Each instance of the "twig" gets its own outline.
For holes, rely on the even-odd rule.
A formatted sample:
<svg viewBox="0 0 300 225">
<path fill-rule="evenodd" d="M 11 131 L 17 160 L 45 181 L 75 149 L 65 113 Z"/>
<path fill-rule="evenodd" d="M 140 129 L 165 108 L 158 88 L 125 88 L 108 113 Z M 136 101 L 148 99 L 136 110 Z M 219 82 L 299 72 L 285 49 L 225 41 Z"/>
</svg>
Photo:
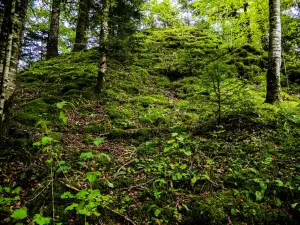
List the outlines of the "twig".
<svg viewBox="0 0 300 225">
<path fill-rule="evenodd" d="M 74 190 L 79 192 L 81 190 L 77 188 L 68 184 L 64 183 L 64 182 L 60 180 L 58 181 L 67 187 Z"/>
<path fill-rule="evenodd" d="M 118 215 L 124 219 L 129 222 L 133 225 L 137 225 L 135 222 L 126 216 L 123 215 L 119 213 L 114 210 L 107 207 L 106 208 L 113 213 L 117 214 Z"/>
<path fill-rule="evenodd" d="M 113 176 L 115 179 L 116 177 L 120 171 L 122 169 L 126 166 L 132 163 L 133 162 L 135 161 L 133 160 L 131 160 L 127 162 L 121 166 Z"/>
<path fill-rule="evenodd" d="M 43 192 L 44 192 L 45 189 L 50 185 L 51 181 L 47 184 L 48 185 L 41 190 L 43 191 L 41 191 L 35 196 L 24 203 L 24 206 L 28 203 L 34 200 Z"/>
<path fill-rule="evenodd" d="M 154 179 L 151 179 L 146 182 L 133 186 L 131 186 L 127 188 L 122 188 L 118 190 L 126 190 L 130 189 L 128 190 L 135 188 L 141 187 L 146 184 L 151 182 L 157 178 L 152 178 Z"/>
</svg>

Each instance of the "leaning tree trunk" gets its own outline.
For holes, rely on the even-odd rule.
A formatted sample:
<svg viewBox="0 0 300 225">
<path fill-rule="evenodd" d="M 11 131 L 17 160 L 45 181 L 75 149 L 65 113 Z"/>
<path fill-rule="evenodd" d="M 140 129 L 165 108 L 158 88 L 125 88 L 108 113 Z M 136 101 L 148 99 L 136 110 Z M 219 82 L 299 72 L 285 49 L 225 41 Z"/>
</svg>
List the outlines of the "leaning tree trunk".
<svg viewBox="0 0 300 225">
<path fill-rule="evenodd" d="M 270 25 L 269 42 L 269 64 L 267 74 L 267 84 L 266 103 L 270 103 L 273 104 L 280 101 L 280 79 L 281 57 L 281 30 L 280 7 L 280 0 L 269 0 L 269 9 L 270 13 L 269 18 Z"/>
<path fill-rule="evenodd" d="M 8 122 L 9 114 L 8 116 L 9 105 L 10 101 L 15 89 L 15 85 L 18 62 L 21 46 L 21 40 L 23 36 L 24 24 L 25 19 L 28 5 L 28 0 L 12 0 L 6 7 L 6 15 L 5 19 L 2 24 L 1 32 L 0 37 L 0 55 L 1 59 L 0 64 L 0 140 L 8 136 Z"/>
<path fill-rule="evenodd" d="M 103 17 L 101 22 L 100 39 L 100 47 L 99 45 L 100 57 L 98 73 L 97 83 L 95 88 L 97 93 L 99 93 L 102 91 L 104 84 L 105 75 L 107 70 L 107 50 L 108 30 L 108 21 L 109 9 L 108 0 L 103 0 L 103 8 L 104 6 L 103 13 Z"/>
<path fill-rule="evenodd" d="M 52 9 L 51 16 L 50 27 L 47 44 L 47 51 L 46 58 L 49 59 L 58 55 L 58 48 L 59 30 L 60 14 L 61 0 L 53 0 L 52 3 Z"/>
<path fill-rule="evenodd" d="M 91 0 L 80 0 L 79 3 L 79 12 L 77 24 L 76 29 L 76 33 L 75 42 L 73 50 L 75 52 L 81 51 L 87 48 L 88 39 L 89 21 L 89 14 L 91 6 Z"/>
</svg>

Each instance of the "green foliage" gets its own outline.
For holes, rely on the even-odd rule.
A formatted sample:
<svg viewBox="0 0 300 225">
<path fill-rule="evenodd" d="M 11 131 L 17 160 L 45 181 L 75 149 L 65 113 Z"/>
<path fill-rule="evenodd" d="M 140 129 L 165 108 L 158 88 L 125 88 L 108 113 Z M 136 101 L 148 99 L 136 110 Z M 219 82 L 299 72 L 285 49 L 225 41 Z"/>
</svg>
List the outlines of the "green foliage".
<svg viewBox="0 0 300 225">
<path fill-rule="evenodd" d="M 76 223 L 98 224 L 99 217 L 104 224 L 115 224 L 115 217 L 141 224 L 208 224 L 285 224 L 296 224 L 294 215 L 299 212 L 299 151 L 300 117 L 298 96 L 290 93 L 297 87 L 291 83 L 289 93 L 282 93 L 284 101 L 276 106 L 264 104 L 266 55 L 255 43 L 245 43 L 242 37 L 230 45 L 228 26 L 224 31 L 227 40 L 220 38 L 204 24 L 199 23 L 199 28 L 190 27 L 166 29 L 144 30 L 132 36 L 130 58 L 118 61 L 117 52 L 108 57 L 108 69 L 105 88 L 100 96 L 94 94 L 92 84 L 96 81 L 98 57 L 96 49 L 62 55 L 47 61 L 39 62 L 20 74 L 21 90 L 16 93 L 12 135 L 21 136 L 28 142 L 35 142 L 34 146 L 13 143 L 9 153 L 19 163 L 15 167 L 30 184 L 26 186 L 25 200 L 43 191 L 31 202 L 26 203 L 28 220 L 36 224 L 59 223 L 68 224 L 76 214 Z M 22 190 L 6 188 L 1 189 L 1 205 L 6 217 L 11 218 L 13 211 L 24 207 L 23 201 L 18 205 Z M 14 155 L 19 144 L 23 154 L 29 151 L 30 157 L 26 160 Z M 221 121 L 216 125 L 217 103 L 221 103 Z M 50 220 L 52 209 L 52 179 L 55 214 L 54 221 Z M 288 71 L 294 66 L 295 71 L 298 64 L 293 65 L 293 58 L 287 58 Z M 19 116 L 28 115 L 32 114 L 31 122 Z"/>
</svg>

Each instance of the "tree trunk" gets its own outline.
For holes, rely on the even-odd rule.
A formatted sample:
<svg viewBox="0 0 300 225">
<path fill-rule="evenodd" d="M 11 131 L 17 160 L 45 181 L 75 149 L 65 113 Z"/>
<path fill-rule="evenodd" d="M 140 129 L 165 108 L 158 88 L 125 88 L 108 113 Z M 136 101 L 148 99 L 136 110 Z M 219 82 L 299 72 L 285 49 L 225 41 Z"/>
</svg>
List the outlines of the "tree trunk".
<svg viewBox="0 0 300 225">
<path fill-rule="evenodd" d="M 47 51 L 46 58 L 49 59 L 53 57 L 58 56 L 58 46 L 59 32 L 60 12 L 61 0 L 53 0 L 52 3 L 52 10 L 51 15 L 50 28 L 48 38 L 47 47 Z"/>
<path fill-rule="evenodd" d="M 100 44 L 99 48 L 100 54 L 99 68 L 98 73 L 97 83 L 95 88 L 97 93 L 99 93 L 102 91 L 104 84 L 105 75 L 107 70 L 107 50 L 108 30 L 108 21 L 109 9 L 108 0 L 103 0 L 103 17 L 101 22 L 100 39 Z"/>
<path fill-rule="evenodd" d="M 23 36 L 24 24 L 25 19 L 28 5 L 28 0 L 13 0 L 8 4 L 6 5 L 5 12 L 6 17 L 2 25 L 0 37 L 0 92 L 0 140 L 8 136 L 8 120 L 9 116 L 8 114 L 10 101 L 15 89 L 15 85 L 18 62 L 21 46 L 21 40 Z"/>
<path fill-rule="evenodd" d="M 266 103 L 270 103 L 273 104 L 280 101 L 280 79 L 281 57 L 281 31 L 280 8 L 280 0 L 269 0 L 269 9 L 270 13 L 269 18 L 270 25 L 269 42 L 269 64 L 267 74 L 267 84 Z"/>
<path fill-rule="evenodd" d="M 79 12 L 77 24 L 76 29 L 76 33 L 75 42 L 73 50 L 75 52 L 81 51 L 86 49 L 87 47 L 88 40 L 89 20 L 89 14 L 91 6 L 91 0 L 80 0 L 79 3 Z"/>
</svg>

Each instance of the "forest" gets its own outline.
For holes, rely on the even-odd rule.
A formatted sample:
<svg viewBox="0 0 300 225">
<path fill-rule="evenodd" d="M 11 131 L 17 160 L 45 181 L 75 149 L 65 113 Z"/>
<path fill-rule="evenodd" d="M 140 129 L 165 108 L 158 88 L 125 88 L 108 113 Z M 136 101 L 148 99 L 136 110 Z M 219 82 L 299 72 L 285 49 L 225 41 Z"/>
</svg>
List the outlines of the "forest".
<svg viewBox="0 0 300 225">
<path fill-rule="evenodd" d="M 17 225 L 78 225 L 164 225 L 211 225 L 300 225 L 300 2 L 296 0 L 54 0 L 0 0 L 0 224 Z"/>
</svg>

